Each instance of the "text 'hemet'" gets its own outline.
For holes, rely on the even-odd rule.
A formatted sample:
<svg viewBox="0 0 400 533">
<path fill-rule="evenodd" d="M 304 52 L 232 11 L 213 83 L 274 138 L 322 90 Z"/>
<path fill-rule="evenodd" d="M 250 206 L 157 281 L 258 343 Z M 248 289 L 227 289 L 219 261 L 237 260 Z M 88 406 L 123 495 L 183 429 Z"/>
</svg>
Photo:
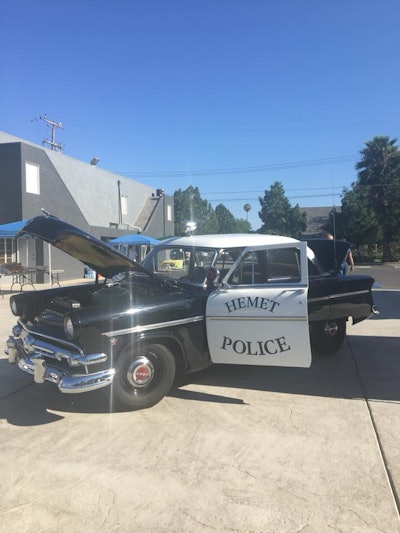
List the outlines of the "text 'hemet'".
<svg viewBox="0 0 400 533">
<path fill-rule="evenodd" d="M 246 296 L 248 297 L 239 297 L 231 300 L 225 303 L 229 313 L 236 311 L 240 309 L 251 308 L 257 308 L 265 310 L 273 313 L 276 306 L 281 305 L 277 301 L 267 298 L 258 296 L 254 297 Z"/>
</svg>

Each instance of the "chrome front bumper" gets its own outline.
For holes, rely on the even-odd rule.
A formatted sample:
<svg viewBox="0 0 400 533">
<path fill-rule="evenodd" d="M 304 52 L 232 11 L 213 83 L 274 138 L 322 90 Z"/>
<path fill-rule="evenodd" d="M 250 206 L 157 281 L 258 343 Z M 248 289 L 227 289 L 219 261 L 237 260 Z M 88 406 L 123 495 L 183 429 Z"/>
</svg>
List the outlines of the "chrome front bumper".
<svg viewBox="0 0 400 533">
<path fill-rule="evenodd" d="M 10 363 L 17 363 L 19 368 L 23 371 L 34 376 L 35 383 L 41 383 L 48 381 L 56 384 L 61 392 L 66 393 L 78 393 L 91 391 L 108 386 L 112 383 L 116 370 L 112 368 L 91 373 L 79 373 L 73 372 L 73 369 L 62 369 L 49 365 L 44 357 L 44 352 L 40 348 L 36 349 L 34 344 L 29 344 L 29 351 L 25 348 L 23 340 L 21 337 L 10 336 L 6 343 L 5 353 L 7 354 Z M 84 356 L 81 363 L 87 370 L 91 365 L 87 366 L 89 360 L 92 364 L 95 362 L 101 362 L 106 356 L 103 354 L 93 354 L 88 356 Z M 74 361 L 75 371 L 77 361 L 75 356 Z M 55 348 L 53 353 L 59 353 Z M 46 351 L 46 356 L 50 353 Z"/>
</svg>

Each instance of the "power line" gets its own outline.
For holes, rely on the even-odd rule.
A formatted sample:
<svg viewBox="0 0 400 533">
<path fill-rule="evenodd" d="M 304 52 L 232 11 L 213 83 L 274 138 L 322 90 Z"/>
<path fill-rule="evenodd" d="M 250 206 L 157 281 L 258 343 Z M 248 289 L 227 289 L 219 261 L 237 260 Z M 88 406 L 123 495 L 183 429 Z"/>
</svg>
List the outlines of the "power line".
<svg viewBox="0 0 400 533">
<path fill-rule="evenodd" d="M 118 171 L 119 174 L 135 177 L 168 177 L 172 178 L 181 177 L 190 177 L 224 175 L 246 173 L 254 173 L 310 167 L 352 162 L 358 159 L 359 155 L 350 155 L 320 159 L 309 160 L 258 166 L 250 166 L 226 168 L 220 168 L 197 170 L 184 170 L 162 171 Z"/>
<path fill-rule="evenodd" d="M 291 188 L 285 188 L 285 192 L 288 191 L 313 191 L 313 190 L 317 191 L 328 190 L 332 192 L 335 188 L 341 190 L 346 186 L 342 186 L 328 187 L 313 187 Z M 202 194 L 259 194 L 264 194 L 265 189 L 261 190 L 255 190 L 247 191 L 249 190 L 235 191 L 220 191 L 206 192 L 202 192 Z"/>
<path fill-rule="evenodd" d="M 344 187 L 335 187 L 308 188 L 296 189 L 286 189 L 293 191 L 299 190 L 302 191 L 323 190 L 325 189 L 331 191 L 326 193 L 312 194 L 284 195 L 289 199 L 309 198 L 336 197 L 340 197 L 345 194 Z M 218 194 L 222 194 L 226 195 L 231 194 L 260 194 L 256 197 L 230 198 L 215 198 L 207 200 L 211 203 L 220 202 L 228 202 L 243 201 L 247 202 L 252 201 L 259 201 L 260 197 L 264 194 L 264 191 L 221 191 L 217 192 L 208 192 L 202 193 L 203 195 Z M 374 187 L 387 187 L 396 186 L 396 184 L 370 184 L 366 185 L 358 185 L 365 189 Z M 334 192 L 334 189 L 341 189 L 341 192 Z"/>
<path fill-rule="evenodd" d="M 246 201 L 244 202 L 256 201 L 258 202 L 260 197 L 245 197 L 241 198 L 227 198 L 211 199 L 207 200 L 211 203 L 218 202 L 225 202 Z M 331 194 L 328 193 L 324 194 L 315 194 L 305 195 L 285 196 L 289 199 L 303 198 L 307 198 L 328 197 L 337 196 L 337 197 L 341 196 L 341 193 L 335 193 Z"/>
</svg>

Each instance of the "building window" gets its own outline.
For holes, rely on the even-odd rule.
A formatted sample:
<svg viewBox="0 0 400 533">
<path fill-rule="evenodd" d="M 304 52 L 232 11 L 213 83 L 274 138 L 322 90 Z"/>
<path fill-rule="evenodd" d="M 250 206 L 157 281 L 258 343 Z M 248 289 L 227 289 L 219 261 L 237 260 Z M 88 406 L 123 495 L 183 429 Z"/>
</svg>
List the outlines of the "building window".
<svg viewBox="0 0 400 533">
<path fill-rule="evenodd" d="M 0 241 L 0 263 L 6 263 L 12 261 L 12 239 L 10 238 L 1 238 Z"/>
<path fill-rule="evenodd" d="M 29 163 L 26 162 L 25 166 L 26 174 L 26 192 L 34 194 L 40 194 L 40 177 L 39 166 L 35 164 Z"/>
<path fill-rule="evenodd" d="M 167 205 L 167 219 L 170 223 L 172 220 L 172 207 L 171 205 Z"/>
<path fill-rule="evenodd" d="M 122 195 L 121 198 L 121 214 L 126 216 L 127 214 L 128 216 L 128 196 L 124 195 Z"/>
</svg>

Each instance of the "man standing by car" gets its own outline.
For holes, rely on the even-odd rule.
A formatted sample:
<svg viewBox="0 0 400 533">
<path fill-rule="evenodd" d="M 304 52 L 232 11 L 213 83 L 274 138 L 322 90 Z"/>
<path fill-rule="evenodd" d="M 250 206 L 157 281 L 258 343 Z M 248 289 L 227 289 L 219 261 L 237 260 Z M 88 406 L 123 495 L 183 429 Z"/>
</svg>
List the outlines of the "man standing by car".
<svg viewBox="0 0 400 533">
<path fill-rule="evenodd" d="M 354 259 L 350 248 L 349 248 L 344 259 L 339 268 L 339 274 L 344 275 L 346 275 L 348 270 L 353 271 L 354 269 Z M 329 240 L 334 240 L 334 236 L 329 232 L 325 234 L 325 238 Z M 347 239 L 341 239 L 344 241 Z"/>
<path fill-rule="evenodd" d="M 348 270 L 353 271 L 354 269 L 354 260 L 351 249 L 349 248 L 345 257 L 341 265 L 340 266 L 339 273 L 342 275 L 346 275 Z"/>
</svg>

